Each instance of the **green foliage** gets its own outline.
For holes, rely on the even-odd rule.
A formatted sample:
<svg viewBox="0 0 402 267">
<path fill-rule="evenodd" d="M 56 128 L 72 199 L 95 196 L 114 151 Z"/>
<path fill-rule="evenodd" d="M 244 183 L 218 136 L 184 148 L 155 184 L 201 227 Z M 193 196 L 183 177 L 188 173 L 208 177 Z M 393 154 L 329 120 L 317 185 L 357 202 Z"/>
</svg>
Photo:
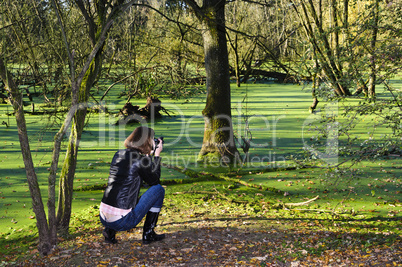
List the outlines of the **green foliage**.
<svg viewBox="0 0 402 267">
<path fill-rule="evenodd" d="M 363 160 L 377 160 L 382 158 L 401 154 L 402 150 L 402 130 L 401 126 L 402 110 L 402 94 L 397 90 L 387 85 L 383 93 L 378 95 L 377 99 L 359 99 L 359 98 L 348 100 L 344 99 L 339 102 L 335 102 L 337 106 L 335 111 L 330 115 L 325 104 L 320 115 L 320 119 L 310 125 L 310 129 L 314 130 L 317 134 L 310 138 L 313 147 L 317 150 L 321 147 L 325 147 L 330 132 L 327 127 L 334 126 L 338 130 L 337 137 L 339 154 L 341 157 L 341 161 L 351 161 L 352 165 Z M 363 124 L 368 135 L 361 136 L 355 133 Z M 308 152 L 313 159 L 318 158 Z"/>
</svg>

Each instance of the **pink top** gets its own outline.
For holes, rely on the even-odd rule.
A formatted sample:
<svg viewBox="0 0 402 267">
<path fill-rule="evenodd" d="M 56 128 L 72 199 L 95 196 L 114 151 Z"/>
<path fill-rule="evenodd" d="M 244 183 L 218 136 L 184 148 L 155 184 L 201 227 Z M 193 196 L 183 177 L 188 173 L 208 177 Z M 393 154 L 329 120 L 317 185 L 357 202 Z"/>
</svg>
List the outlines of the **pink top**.
<svg viewBox="0 0 402 267">
<path fill-rule="evenodd" d="M 102 202 L 101 201 L 100 207 L 100 211 L 104 213 L 111 214 L 109 215 L 123 216 L 127 215 L 133 209 L 122 209 L 111 206 L 106 204 Z"/>
</svg>

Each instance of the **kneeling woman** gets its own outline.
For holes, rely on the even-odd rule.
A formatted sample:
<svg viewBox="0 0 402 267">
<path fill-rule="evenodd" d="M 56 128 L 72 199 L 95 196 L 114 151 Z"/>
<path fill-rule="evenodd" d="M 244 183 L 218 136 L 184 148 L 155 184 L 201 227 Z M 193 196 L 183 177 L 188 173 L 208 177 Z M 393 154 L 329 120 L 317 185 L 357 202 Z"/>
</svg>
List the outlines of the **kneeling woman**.
<svg viewBox="0 0 402 267">
<path fill-rule="evenodd" d="M 151 128 L 140 126 L 133 131 L 124 142 L 126 149 L 120 150 L 115 154 L 111 163 L 110 171 L 108 181 L 108 185 L 104 193 L 100 207 L 100 221 L 105 227 L 103 234 L 107 243 L 118 243 L 115 237 L 116 231 L 124 231 L 129 230 L 137 226 L 146 214 L 143 230 L 142 242 L 146 244 L 156 241 L 162 240 L 166 235 L 158 235 L 154 231 L 163 202 L 165 193 L 164 189 L 160 184 L 161 167 L 160 166 L 160 154 L 163 148 L 162 139 L 155 148 L 154 132 Z M 139 196 L 140 188 L 144 180 L 150 187 L 140 198 Z M 154 160 L 149 156 L 154 149 Z"/>
</svg>

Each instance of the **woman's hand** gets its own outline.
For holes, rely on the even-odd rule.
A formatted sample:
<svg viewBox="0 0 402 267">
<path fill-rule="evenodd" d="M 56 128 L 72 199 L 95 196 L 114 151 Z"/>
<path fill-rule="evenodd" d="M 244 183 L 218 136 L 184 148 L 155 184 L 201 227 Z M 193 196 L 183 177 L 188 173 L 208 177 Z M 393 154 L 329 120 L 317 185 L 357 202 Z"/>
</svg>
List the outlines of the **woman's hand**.
<svg viewBox="0 0 402 267">
<path fill-rule="evenodd" d="M 163 148 L 163 141 L 161 139 L 157 139 L 159 140 L 159 145 L 158 143 L 156 150 L 155 148 L 154 155 L 158 157 L 159 157 L 161 152 L 162 152 Z"/>
</svg>

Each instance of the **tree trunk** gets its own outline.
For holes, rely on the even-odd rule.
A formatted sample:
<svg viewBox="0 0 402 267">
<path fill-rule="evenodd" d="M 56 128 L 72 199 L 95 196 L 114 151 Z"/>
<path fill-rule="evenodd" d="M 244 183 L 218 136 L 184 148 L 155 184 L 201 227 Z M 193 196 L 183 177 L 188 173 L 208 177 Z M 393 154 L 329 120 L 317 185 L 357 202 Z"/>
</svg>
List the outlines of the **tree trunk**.
<svg viewBox="0 0 402 267">
<path fill-rule="evenodd" d="M 230 36 L 228 35 L 229 40 L 229 44 L 230 44 L 233 50 L 234 58 L 235 56 L 234 63 L 234 72 L 236 79 L 236 86 L 239 87 L 241 86 L 240 65 L 240 61 L 238 47 L 238 37 L 237 32 L 234 37 L 234 41 L 230 40 Z"/>
<path fill-rule="evenodd" d="M 317 97 L 315 95 L 315 89 L 313 89 L 313 102 L 309 108 L 309 112 L 312 113 L 314 113 L 315 109 L 316 109 L 319 102 Z"/>
<path fill-rule="evenodd" d="M 332 26 L 333 32 L 333 44 L 335 47 L 335 57 L 340 73 L 342 73 L 343 68 L 342 63 L 340 57 L 340 53 L 339 34 L 339 30 L 338 13 L 337 0 L 331 0 L 331 20 L 333 24 Z"/>
<path fill-rule="evenodd" d="M 86 104 L 89 98 L 89 92 L 97 76 L 100 71 L 102 59 L 102 48 L 92 62 L 79 88 L 74 89 L 78 92 L 77 108 L 71 125 L 71 132 L 68 143 L 68 146 L 65 159 L 63 165 L 59 182 L 59 192 L 57 218 L 57 231 L 60 235 L 67 236 L 68 234 L 70 220 L 72 207 L 73 187 L 79 144 L 84 127 L 87 110 L 87 106 Z"/>
<path fill-rule="evenodd" d="M 48 203 L 47 201 L 48 209 L 48 216 L 50 236 L 55 240 L 57 240 L 57 230 L 56 207 L 56 196 L 55 192 L 56 182 L 56 175 L 57 171 L 62 140 L 65 133 L 67 129 L 70 125 L 73 117 L 75 113 L 75 107 L 71 107 L 69 111 L 63 124 L 54 138 L 54 144 L 50 169 L 50 173 L 48 179 Z"/>
<path fill-rule="evenodd" d="M 226 164 L 238 158 L 238 153 L 234 139 L 231 114 L 231 101 L 228 52 L 225 25 L 225 1 L 221 0 L 217 1 L 213 0 L 204 0 L 202 8 L 198 12 L 198 16 L 202 24 L 202 33 L 204 45 L 207 94 L 206 105 L 202 113 L 204 117 L 205 122 L 203 144 L 197 160 L 213 161 L 220 160 Z M 186 1 L 194 7 L 196 5 L 194 1 Z"/>
<path fill-rule="evenodd" d="M 312 84 L 312 92 L 313 102 L 309 108 L 310 113 L 314 113 L 315 109 L 316 109 L 319 102 L 317 97 L 316 92 L 317 88 L 319 88 L 320 78 L 319 72 L 317 71 L 315 71 L 313 75 Z M 314 56 L 315 60 L 314 67 L 315 70 L 318 70 L 319 66 L 316 55 L 314 50 Z"/>
<path fill-rule="evenodd" d="M 63 31 L 63 36 L 65 40 L 65 45 L 69 56 L 72 87 L 72 104 L 75 112 L 71 126 L 71 132 L 68 144 L 66 155 L 62 169 L 59 184 L 59 193 L 57 217 L 57 230 L 59 234 L 66 236 L 68 233 L 72 207 L 73 183 L 77 161 L 78 148 L 85 121 L 87 109 L 87 102 L 89 98 L 89 92 L 101 69 L 104 44 L 108 33 L 116 17 L 133 5 L 135 1 L 131 1 L 127 3 L 123 0 L 115 0 L 113 5 L 109 11 L 110 4 L 106 1 L 95 1 L 98 16 L 95 20 L 92 16 L 88 16 L 86 6 L 82 0 L 76 0 L 75 2 L 83 14 L 88 24 L 89 34 L 93 49 L 89 55 L 79 75 L 75 79 L 74 61 L 64 30 Z M 59 23 L 63 26 L 62 22 Z"/>
<path fill-rule="evenodd" d="M 376 59 L 375 55 L 376 53 L 376 48 L 378 29 L 379 4 L 379 0 L 374 0 L 373 6 L 372 9 L 373 9 L 372 14 L 373 14 L 371 19 L 372 21 L 372 31 L 370 49 L 370 74 L 368 88 L 368 97 L 373 98 L 375 97 L 375 85 L 377 77 L 376 76 Z"/>
<path fill-rule="evenodd" d="M 235 42 L 233 49 L 234 49 L 235 57 L 235 67 L 236 83 L 237 87 L 239 87 L 241 86 L 240 69 L 239 55 L 238 46 L 238 36 L 236 32 L 234 43 Z"/>
<path fill-rule="evenodd" d="M 0 75 L 5 85 L 6 90 L 11 94 L 10 100 L 11 100 L 15 113 L 21 150 L 25 167 L 29 189 L 31 194 L 33 209 L 36 217 L 39 236 L 39 240 L 38 249 L 41 255 L 47 255 L 52 249 L 55 244 L 56 246 L 56 240 L 51 237 L 42 200 L 41 193 L 35 171 L 31 153 L 29 143 L 22 101 L 22 94 L 13 80 L 11 75 L 7 70 L 2 59 L 0 57 Z"/>
<path fill-rule="evenodd" d="M 351 94 L 346 84 L 343 80 L 343 75 L 339 67 L 340 63 L 336 61 L 336 57 L 334 49 L 331 49 L 330 40 L 329 42 L 328 37 L 323 27 L 323 23 L 316 11 L 313 0 L 308 0 L 308 5 L 302 0 L 300 2 L 302 10 L 304 15 L 304 20 L 296 5 L 293 6 L 302 23 L 307 35 L 319 58 L 320 64 L 326 76 L 333 87 L 335 94 L 339 96 L 347 96 Z M 313 29 L 313 25 L 317 29 L 319 34 L 316 34 Z M 311 16 L 312 21 L 309 20 Z"/>
</svg>

